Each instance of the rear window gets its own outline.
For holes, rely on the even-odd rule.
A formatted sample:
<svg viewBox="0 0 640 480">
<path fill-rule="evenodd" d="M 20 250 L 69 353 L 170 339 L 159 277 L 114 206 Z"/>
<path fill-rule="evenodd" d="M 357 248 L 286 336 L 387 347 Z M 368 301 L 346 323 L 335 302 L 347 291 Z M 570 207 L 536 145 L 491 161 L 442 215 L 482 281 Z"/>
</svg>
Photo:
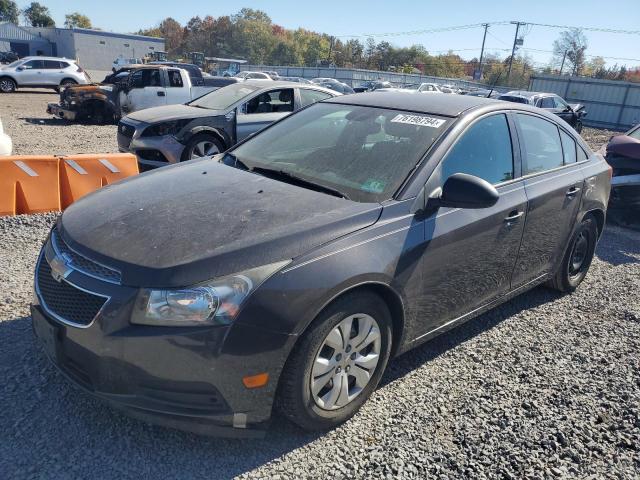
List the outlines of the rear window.
<svg viewBox="0 0 640 480">
<path fill-rule="evenodd" d="M 502 100 L 516 103 L 527 104 L 529 103 L 528 99 L 522 97 L 516 96 L 503 95 L 499 97 L 499 100 Z"/>
<path fill-rule="evenodd" d="M 521 114 L 516 115 L 518 123 L 525 154 L 525 174 L 537 173 L 553 169 L 564 165 L 564 158 L 558 129 L 556 125 L 539 117 Z"/>
<path fill-rule="evenodd" d="M 560 132 L 564 156 L 564 161 L 565 165 L 568 164 L 575 163 L 577 158 L 576 151 L 576 144 L 572 137 L 563 131 L 561 129 Z"/>
</svg>

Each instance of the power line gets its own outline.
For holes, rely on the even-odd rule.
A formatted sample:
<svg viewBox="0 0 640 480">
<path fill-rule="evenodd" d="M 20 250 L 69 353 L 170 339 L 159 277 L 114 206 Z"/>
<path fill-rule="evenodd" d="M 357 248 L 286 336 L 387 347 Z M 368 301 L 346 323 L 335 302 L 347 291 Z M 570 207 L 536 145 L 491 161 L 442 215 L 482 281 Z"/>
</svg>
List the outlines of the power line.
<svg viewBox="0 0 640 480">
<path fill-rule="evenodd" d="M 471 24 L 437 28 L 431 29 L 397 32 L 374 33 L 364 34 L 338 35 L 334 36 L 339 38 L 356 37 L 385 37 L 394 36 L 417 35 L 455 31 L 476 28 L 480 27 L 484 28 L 484 23 Z M 498 25 L 507 24 L 510 22 L 490 22 L 489 25 Z"/>
<path fill-rule="evenodd" d="M 529 25 L 546 27 L 550 28 L 567 29 L 578 29 L 586 31 L 590 31 L 608 33 L 623 34 L 636 35 L 640 35 L 640 30 L 625 30 L 608 28 L 596 27 L 579 27 L 563 25 L 548 24 L 525 22 Z"/>
</svg>

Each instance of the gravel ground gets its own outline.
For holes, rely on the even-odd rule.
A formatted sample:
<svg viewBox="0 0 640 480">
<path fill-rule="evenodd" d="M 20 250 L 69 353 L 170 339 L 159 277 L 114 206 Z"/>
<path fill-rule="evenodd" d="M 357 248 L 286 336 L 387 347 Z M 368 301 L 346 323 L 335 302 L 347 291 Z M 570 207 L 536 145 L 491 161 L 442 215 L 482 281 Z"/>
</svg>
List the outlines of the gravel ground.
<svg viewBox="0 0 640 480">
<path fill-rule="evenodd" d="M 606 230 L 587 278 L 575 294 L 563 296 L 543 288 L 536 288 L 391 362 L 378 390 L 354 418 L 341 427 L 322 435 L 306 433 L 280 419 L 276 421 L 264 440 L 243 441 L 206 438 L 149 425 L 123 416 L 69 385 L 46 360 L 32 336 L 28 307 L 32 292 L 32 274 L 37 253 L 55 214 L 0 218 L 0 358 L 1 382 L 0 389 L 0 478 L 248 478 L 638 478 L 640 469 L 640 255 L 640 233 L 610 225 Z M 49 153 L 52 145 L 61 152 L 115 150 L 114 126 L 75 126 L 62 128 L 47 118 L 43 109 L 27 106 L 24 97 L 42 99 L 43 106 L 53 94 L 0 96 L 3 119 L 15 141 L 17 153 Z M 26 118 L 45 119 L 45 123 L 24 123 Z"/>
</svg>

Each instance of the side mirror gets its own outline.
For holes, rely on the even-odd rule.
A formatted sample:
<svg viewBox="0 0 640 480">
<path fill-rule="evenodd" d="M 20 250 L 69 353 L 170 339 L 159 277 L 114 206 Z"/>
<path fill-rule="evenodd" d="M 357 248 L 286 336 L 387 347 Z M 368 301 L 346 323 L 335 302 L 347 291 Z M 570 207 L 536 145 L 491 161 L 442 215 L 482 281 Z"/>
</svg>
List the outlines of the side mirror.
<svg viewBox="0 0 640 480">
<path fill-rule="evenodd" d="M 23 66 L 19 66 L 15 69 L 18 71 L 22 71 L 25 70 L 25 67 Z"/>
<path fill-rule="evenodd" d="M 496 204 L 499 198 L 499 194 L 493 185 L 482 179 L 472 175 L 461 173 L 455 173 L 446 180 L 442 188 L 437 188 L 429 197 L 427 206 L 477 209 L 490 207 Z"/>
</svg>

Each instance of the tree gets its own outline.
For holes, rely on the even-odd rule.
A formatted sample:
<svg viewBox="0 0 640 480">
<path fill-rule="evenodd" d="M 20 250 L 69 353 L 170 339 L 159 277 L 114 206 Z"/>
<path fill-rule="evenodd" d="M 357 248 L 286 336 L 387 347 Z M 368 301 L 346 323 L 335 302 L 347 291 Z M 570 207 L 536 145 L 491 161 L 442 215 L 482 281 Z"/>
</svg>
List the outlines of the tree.
<svg viewBox="0 0 640 480">
<path fill-rule="evenodd" d="M 55 23 L 48 8 L 38 2 L 32 2 L 22 13 L 27 23 L 34 27 L 54 27 Z"/>
<path fill-rule="evenodd" d="M 16 3 L 12 0 L 0 0 L 0 22 L 9 22 L 17 24 L 19 20 L 19 10 Z"/>
<path fill-rule="evenodd" d="M 580 75 L 585 66 L 585 54 L 588 44 L 586 37 L 581 29 L 577 28 L 572 29 L 561 32 L 560 37 L 554 41 L 553 47 L 554 59 L 557 64 L 561 62 L 566 52 L 565 64 L 571 68 L 574 75 Z"/>
<path fill-rule="evenodd" d="M 82 28 L 91 29 L 92 25 L 91 20 L 86 16 L 78 12 L 75 12 L 70 14 L 65 15 L 65 20 L 64 24 L 66 28 Z"/>
</svg>

